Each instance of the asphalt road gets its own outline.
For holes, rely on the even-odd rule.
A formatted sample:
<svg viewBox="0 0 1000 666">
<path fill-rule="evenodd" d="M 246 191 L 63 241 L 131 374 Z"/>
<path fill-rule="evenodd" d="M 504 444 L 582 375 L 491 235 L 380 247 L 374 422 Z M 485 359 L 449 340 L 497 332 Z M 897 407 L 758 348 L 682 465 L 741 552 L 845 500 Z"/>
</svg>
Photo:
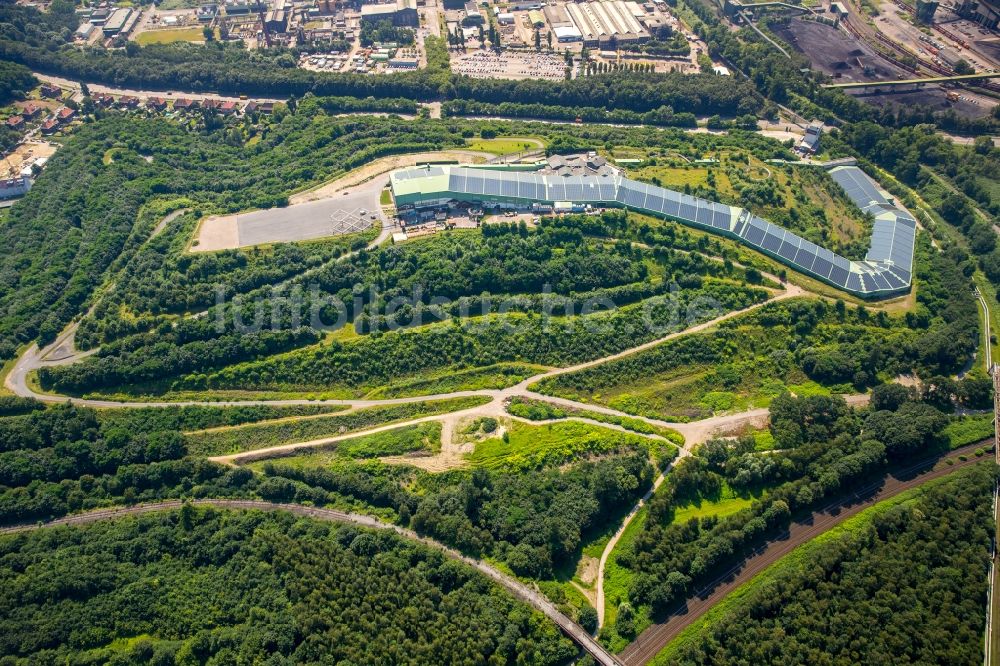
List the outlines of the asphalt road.
<svg viewBox="0 0 1000 666">
<path fill-rule="evenodd" d="M 849 497 L 812 514 L 806 519 L 797 521 L 778 539 L 773 541 L 705 587 L 674 612 L 663 622 L 652 625 L 618 655 L 627 666 L 646 664 L 672 640 L 730 593 L 760 573 L 799 546 L 813 539 L 873 505 L 934 479 L 945 476 L 956 470 L 993 458 L 972 456 L 975 450 L 993 441 L 985 441 L 954 450 L 945 457 L 930 458 L 892 473 L 883 479 L 858 490 Z M 953 465 L 944 464 L 945 458 L 955 459 Z M 966 461 L 958 460 L 958 455 L 970 455 Z"/>
</svg>

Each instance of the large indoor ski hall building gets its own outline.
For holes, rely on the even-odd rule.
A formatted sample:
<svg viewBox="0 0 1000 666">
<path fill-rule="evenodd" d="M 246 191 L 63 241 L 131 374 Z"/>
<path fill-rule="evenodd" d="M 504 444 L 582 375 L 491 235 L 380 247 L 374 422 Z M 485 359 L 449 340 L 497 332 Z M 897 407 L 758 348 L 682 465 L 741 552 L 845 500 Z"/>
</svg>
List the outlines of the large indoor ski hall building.
<svg viewBox="0 0 1000 666">
<path fill-rule="evenodd" d="M 829 173 L 861 210 L 874 216 L 873 234 L 864 260 L 849 260 L 756 216 L 743 208 L 726 205 L 624 177 L 618 170 L 604 166 L 602 158 L 596 158 L 602 163 L 571 171 L 566 166 L 536 165 L 532 168 L 460 165 L 429 165 L 397 170 L 391 174 L 391 187 L 398 210 L 439 208 L 458 202 L 486 207 L 541 212 L 593 208 L 621 207 L 732 238 L 779 261 L 790 268 L 862 298 L 881 298 L 907 292 L 911 284 L 916 221 L 856 165 L 834 166 Z"/>
</svg>

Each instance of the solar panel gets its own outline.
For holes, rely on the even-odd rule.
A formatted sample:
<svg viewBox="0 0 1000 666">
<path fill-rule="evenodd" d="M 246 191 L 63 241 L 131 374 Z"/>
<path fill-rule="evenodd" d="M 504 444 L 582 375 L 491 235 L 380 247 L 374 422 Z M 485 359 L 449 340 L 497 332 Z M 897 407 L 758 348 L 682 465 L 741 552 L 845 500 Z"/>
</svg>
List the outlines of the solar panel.
<svg viewBox="0 0 1000 666">
<path fill-rule="evenodd" d="M 882 290 L 889 290 L 890 286 L 888 282 L 885 278 L 881 273 L 876 273 L 871 276 L 875 284 L 877 289 Z"/>
<path fill-rule="evenodd" d="M 602 180 L 599 185 L 598 189 L 599 193 L 598 195 L 600 200 L 605 201 L 613 201 L 615 198 L 615 187 L 614 183 L 608 180 Z"/>
<path fill-rule="evenodd" d="M 765 235 L 765 236 L 761 244 L 762 247 L 772 252 L 776 253 L 780 246 L 781 242 L 780 238 L 769 233 Z"/>
<path fill-rule="evenodd" d="M 695 208 L 694 217 L 693 219 L 699 224 L 706 226 L 706 227 L 711 226 L 711 210 L 701 206 Z"/>
<path fill-rule="evenodd" d="M 548 200 L 548 188 L 546 183 L 544 179 L 538 178 L 535 182 L 535 189 L 536 193 L 534 198 L 544 201 Z"/>
<path fill-rule="evenodd" d="M 679 199 L 676 195 L 676 193 L 668 192 L 664 198 L 664 202 L 662 210 L 665 214 L 677 219 L 680 215 L 680 203 Z"/>
<path fill-rule="evenodd" d="M 522 180 L 518 182 L 517 189 L 519 198 L 526 199 L 531 199 L 535 198 L 535 182 L 530 180 L 528 181 Z"/>
<path fill-rule="evenodd" d="M 502 192 L 502 181 L 495 178 L 486 178 L 484 181 L 484 194 L 490 196 L 500 196 Z"/>
<path fill-rule="evenodd" d="M 465 190 L 467 193 L 474 194 L 483 194 L 485 183 L 483 178 L 470 175 L 467 179 Z"/>
<path fill-rule="evenodd" d="M 798 249 L 794 244 L 784 241 L 778 249 L 778 254 L 789 262 L 793 262 Z"/>
<path fill-rule="evenodd" d="M 620 193 L 625 204 L 631 207 L 636 208 L 642 207 L 645 199 L 645 192 L 640 192 L 632 188 L 621 188 Z"/>
<path fill-rule="evenodd" d="M 824 258 L 818 256 L 811 269 L 813 273 L 827 279 L 833 266 L 831 262 Z"/>
<path fill-rule="evenodd" d="M 720 230 L 729 231 L 731 228 L 731 214 L 729 210 L 721 210 L 717 206 L 713 211 L 712 225 Z"/>
<path fill-rule="evenodd" d="M 510 197 L 518 197 L 518 181 L 516 180 L 504 179 L 506 180 L 501 181 L 501 192 L 503 196 Z"/>
<path fill-rule="evenodd" d="M 697 209 L 689 203 L 683 203 L 682 201 L 678 215 L 679 218 L 686 221 L 697 222 Z"/>
<path fill-rule="evenodd" d="M 801 247 L 797 253 L 795 259 L 795 264 L 803 269 L 808 271 L 811 270 L 816 258 L 816 246 L 810 244 L 810 247 Z"/>
<path fill-rule="evenodd" d="M 911 277 L 911 272 L 907 270 L 901 266 L 892 266 L 889 270 L 903 281 L 907 284 L 909 284 Z"/>
<path fill-rule="evenodd" d="M 893 273 L 891 271 L 887 271 L 882 274 L 882 276 L 886 281 L 891 289 L 897 289 L 901 288 L 905 286 L 905 282 Z"/>
<path fill-rule="evenodd" d="M 847 269 L 839 266 L 834 266 L 829 277 L 830 281 L 841 286 L 845 286 L 846 284 L 849 273 Z"/>
<path fill-rule="evenodd" d="M 747 229 L 745 238 L 754 245 L 759 246 L 762 244 L 765 234 L 762 228 L 752 224 Z"/>
<path fill-rule="evenodd" d="M 663 208 L 663 200 L 661 197 L 651 194 L 646 197 L 645 206 L 646 209 L 657 212 L 662 212 Z"/>
<path fill-rule="evenodd" d="M 855 292 L 859 291 L 862 287 L 861 279 L 859 274 L 854 273 L 850 273 L 847 278 L 846 287 L 847 289 Z"/>
</svg>

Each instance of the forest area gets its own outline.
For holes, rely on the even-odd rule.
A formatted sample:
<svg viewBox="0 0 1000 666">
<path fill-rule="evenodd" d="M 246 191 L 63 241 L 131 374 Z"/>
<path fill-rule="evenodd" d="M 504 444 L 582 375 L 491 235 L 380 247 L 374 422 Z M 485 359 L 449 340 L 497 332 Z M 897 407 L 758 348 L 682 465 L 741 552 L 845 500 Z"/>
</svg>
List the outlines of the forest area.
<svg viewBox="0 0 1000 666">
<path fill-rule="evenodd" d="M 642 526 L 628 544 L 614 555 L 623 593 L 610 599 L 614 621 L 605 628 L 603 636 L 611 645 L 625 645 L 654 619 L 672 611 L 695 592 L 789 527 L 789 523 L 878 478 L 897 466 L 946 453 L 951 448 L 968 442 L 951 442 L 945 434 L 951 421 L 944 406 L 935 403 L 935 395 L 921 395 L 899 385 L 885 385 L 875 389 L 870 407 L 861 410 L 848 407 L 842 398 L 821 396 L 795 398 L 786 394 L 771 402 L 771 447 L 762 451 L 752 434 L 734 440 L 715 439 L 701 446 L 695 456 L 685 458 L 676 465 L 651 500 Z M 718 502 L 725 495 L 746 498 L 745 507 L 725 516 L 706 515 L 676 520 L 686 506 Z M 866 621 L 856 614 L 849 619 L 863 627 Z M 984 478 L 992 478 L 989 463 L 984 463 Z M 711 662 L 712 649 L 699 658 Z M 976 583 L 985 584 L 985 575 Z"/>
<path fill-rule="evenodd" d="M 490 400 L 481 396 L 350 409 L 347 405 L 199 406 L 102 410 L 0 396 L 0 526 L 37 522 L 98 508 L 184 498 L 245 498 L 351 510 L 409 528 L 529 582 L 590 632 L 598 616 L 579 573 L 662 471 L 665 479 L 610 557 L 603 643 L 618 650 L 709 582 L 784 532 L 793 521 L 902 466 L 980 441 L 992 387 L 974 363 L 982 334 L 972 281 L 1000 286 L 1000 249 L 993 231 L 1000 152 L 981 141 L 958 147 L 935 131 L 995 132 L 997 118 L 972 121 L 915 107 L 877 109 L 821 86 L 799 56 L 783 59 L 751 33 L 717 24 L 712 2 L 681 0 L 711 52 L 749 77 L 615 72 L 556 82 L 474 79 L 449 72 L 443 42 L 427 41 L 430 68 L 414 73 L 364 77 L 296 69 L 297 52 L 217 44 L 78 49 L 66 45 L 76 20 L 71 2 L 54 0 L 48 13 L 10 4 L 0 5 L 0 56 L 46 73 L 111 85 L 296 96 L 270 117 L 164 119 L 98 112 L 65 141 L 30 194 L 0 220 L 0 362 L 34 340 L 45 343 L 82 315 L 76 345 L 97 353 L 76 364 L 44 368 L 36 375 L 44 390 L 100 396 L 375 398 L 509 387 L 545 369 L 598 358 L 763 301 L 789 277 L 780 266 L 728 241 L 623 211 L 544 218 L 537 225 L 499 224 L 364 251 L 374 231 L 329 240 L 199 254 L 187 251 L 194 229 L 208 215 L 288 205 L 290 195 L 386 155 L 464 147 L 473 138 L 538 135 L 553 154 L 636 147 L 654 171 L 692 160 L 720 160 L 711 180 L 684 190 L 772 212 L 782 225 L 825 240 L 829 227 L 822 206 L 791 208 L 773 185 L 748 183 L 722 197 L 714 178 L 725 169 L 792 156 L 786 146 L 748 130 L 779 103 L 839 126 L 823 138 L 832 154 L 854 156 L 920 219 L 912 300 L 887 304 L 804 297 L 768 304 L 717 326 L 593 368 L 545 380 L 531 389 L 620 411 L 612 414 L 520 398 L 506 402 L 504 417 L 456 423 L 461 463 L 443 471 L 412 464 L 441 452 L 442 423 L 426 422 L 299 452 L 249 458 L 233 467 L 205 459 L 449 414 Z M 386 534 L 275 515 L 187 508 L 170 513 L 0 537 L 0 663 L 569 663 L 577 651 L 547 620 L 467 568 L 424 546 Z M 662 654 L 658 663 L 979 663 L 990 536 L 989 496 L 997 470 L 986 461 L 870 513 L 789 558 Z M 681 422 L 761 407 L 771 409 L 768 428 L 710 441 L 678 459 L 679 434 L 643 418 Z M 306 288 L 305 271 L 322 296 L 348 302 L 347 326 L 335 332 L 299 325 L 312 303 L 273 299 L 273 284 Z M 335 116 L 354 111 L 416 114 L 428 100 L 443 100 L 443 120 Z M 22 65 L 0 63 L 0 99 L 35 83 Z M 460 119 L 500 113 L 521 118 L 584 119 L 580 125 Z M 241 331 L 256 301 L 270 303 L 259 332 Z M 727 134 L 684 133 L 706 115 Z M 841 394 L 869 393 L 868 407 L 850 407 Z M 584 316 L 577 305 L 586 300 L 616 305 Z M 163 216 L 184 209 L 174 223 L 150 238 Z M 669 126 L 679 129 L 597 126 L 596 122 Z M 860 257 L 865 248 L 848 238 L 841 245 Z"/>
<path fill-rule="evenodd" d="M 577 651 L 542 614 L 519 602 L 468 566 L 446 558 L 442 553 L 386 533 L 299 519 L 289 515 L 195 509 L 188 505 L 175 511 L 78 527 L 0 537 L 0 650 L 5 664 L 62 663 L 106 664 L 269 663 L 355 663 L 558 664 L 568 661 Z"/>
<path fill-rule="evenodd" d="M 553 365 L 591 358 L 621 350 L 666 330 L 673 330 L 724 311 L 763 301 L 767 292 L 747 284 L 747 271 L 695 255 L 648 251 L 623 242 L 609 244 L 587 238 L 578 230 L 556 224 L 531 231 L 524 226 L 491 226 L 480 231 L 456 232 L 399 247 L 390 245 L 321 267 L 309 275 L 309 287 L 319 287 L 319 296 L 307 293 L 300 303 L 263 312 L 265 332 L 241 334 L 231 325 L 220 331 L 218 315 L 183 321 L 105 344 L 94 358 L 69 366 L 41 370 L 42 386 L 76 392 L 177 379 L 176 388 L 238 388 L 258 390 L 372 390 L 395 379 L 448 368 L 488 366 L 511 361 Z M 309 321 L 310 300 L 333 295 L 349 306 L 348 320 L 361 337 L 317 346 L 313 329 L 292 329 L 295 321 Z M 614 303 L 615 310 L 584 315 L 585 303 Z M 693 311 L 693 304 L 708 301 L 716 307 L 703 313 Z M 97 315 L 119 311 L 112 300 L 97 309 Z M 386 317 L 386 304 L 402 300 L 407 304 Z M 165 308 L 158 303 L 139 303 L 154 312 Z M 86 346 L 92 326 L 87 324 L 81 339 Z M 149 289 L 161 302 L 166 289 Z M 363 298 L 377 284 L 375 299 Z M 279 353 L 308 345 L 298 353 Z M 224 316 L 232 322 L 234 305 Z M 600 316 L 602 327 L 588 324 Z M 357 285 L 366 287 L 357 297 Z M 447 306 L 434 304 L 448 298 Z M 113 323 L 104 330 L 119 330 Z"/>
<path fill-rule="evenodd" d="M 780 664 L 926 663 L 981 664 L 989 547 L 994 527 L 989 509 L 996 476 L 995 466 L 986 462 L 874 507 L 778 562 L 731 601 L 717 608 L 710 620 L 692 628 L 652 662 L 656 664 Z"/>
</svg>

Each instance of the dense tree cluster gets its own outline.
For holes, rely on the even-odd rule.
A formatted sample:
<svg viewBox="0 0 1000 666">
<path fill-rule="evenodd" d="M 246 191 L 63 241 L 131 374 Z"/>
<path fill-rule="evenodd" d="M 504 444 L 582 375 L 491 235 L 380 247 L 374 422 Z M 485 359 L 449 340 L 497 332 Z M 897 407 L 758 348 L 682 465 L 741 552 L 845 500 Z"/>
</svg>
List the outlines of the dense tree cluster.
<svg viewBox="0 0 1000 666">
<path fill-rule="evenodd" d="M 50 663 L 168 664 L 197 663 L 431 663 L 560 664 L 572 658 L 576 649 L 544 616 L 512 598 L 482 575 L 434 550 L 390 534 L 293 518 L 288 514 L 237 513 L 185 508 L 174 512 L 106 522 L 79 528 L 4 537 L 0 542 L 0 650 L 9 664 Z"/>
<path fill-rule="evenodd" d="M 48 343 L 79 310 L 108 268 L 126 265 L 159 220 L 139 212 L 152 199 L 183 197 L 223 212 L 286 204 L 288 190 L 392 153 L 435 149 L 462 141 L 442 126 L 396 122 L 388 118 L 334 118 L 317 108 L 315 99 L 299 103 L 297 113 L 268 128 L 253 145 L 233 145 L 223 140 L 226 129 L 200 134 L 165 120 L 142 120 L 117 114 L 80 128 L 50 162 L 44 175 L 20 205 L 14 207 L 0 232 L 0 358 L 12 357 L 17 345 L 37 337 Z M 273 267 L 234 272 L 237 280 L 256 285 Z M 208 270 L 219 259 L 190 260 L 193 267 Z M 273 257 L 293 260 L 294 251 L 279 251 Z M 114 159 L 106 165 L 103 154 L 114 146 Z M 308 251 L 296 261 L 307 262 Z M 328 258 L 336 252 L 329 246 Z"/>
<path fill-rule="evenodd" d="M 189 214 L 176 221 L 142 247 L 121 272 L 113 287 L 103 297 L 77 333 L 77 345 L 84 350 L 101 341 L 114 340 L 127 335 L 148 330 L 167 320 L 171 314 L 201 310 L 262 286 L 272 284 L 339 257 L 348 251 L 360 249 L 376 234 L 376 230 L 306 243 L 278 244 L 270 247 L 202 253 L 187 252 L 187 246 L 197 224 L 197 216 Z M 138 317 L 124 312 L 145 314 Z"/>
<path fill-rule="evenodd" d="M 984 463 L 922 490 L 920 494 L 901 503 L 878 507 L 859 524 L 782 561 L 711 624 L 654 663 L 716 664 L 913 663 L 975 664 L 982 660 L 982 632 L 987 596 L 986 580 L 993 527 L 990 509 L 995 475 L 991 465 Z"/>
<path fill-rule="evenodd" d="M 544 223 L 538 231 L 515 225 L 491 225 L 478 232 L 446 234 L 420 242 L 362 252 L 345 261 L 329 262 L 286 286 L 289 291 L 300 288 L 300 302 L 272 297 L 268 288 L 248 293 L 246 301 L 199 319 L 186 319 L 105 345 L 97 356 L 71 366 L 47 368 L 41 375 L 45 385 L 75 391 L 178 377 L 190 389 L 237 384 L 242 388 L 277 386 L 377 385 L 398 377 L 457 364 L 481 366 L 510 361 L 562 363 L 612 352 L 717 313 L 715 308 L 732 309 L 763 300 L 766 292 L 736 283 L 746 281 L 745 270 L 695 254 L 655 252 L 622 241 L 615 243 L 588 238 L 570 221 Z M 333 324 L 341 315 L 329 305 L 329 296 L 336 296 L 358 331 L 373 335 L 215 372 L 208 371 L 311 342 L 309 331 L 287 332 L 296 322 L 309 323 L 317 310 L 323 323 Z M 176 286 L 182 299 L 185 279 L 171 279 L 177 264 L 191 264 L 189 255 L 160 255 L 162 286 L 150 294 L 158 302 Z M 239 334 L 239 328 L 218 327 L 220 315 L 232 326 L 236 314 L 241 322 L 256 322 L 268 332 Z M 456 325 L 382 331 L 451 319 Z M 141 307 L 146 288 L 129 289 L 125 289 Z M 119 311 L 112 298 L 99 314 Z M 135 283 L 143 283 L 148 272 L 135 271 Z M 493 312 L 507 315 L 475 318 Z"/>
<path fill-rule="evenodd" d="M 554 571 L 574 562 L 584 537 L 632 505 L 651 484 L 653 471 L 645 452 L 609 456 L 598 461 L 579 463 L 565 470 L 549 469 L 516 473 L 479 468 L 471 472 L 454 472 L 439 476 L 421 474 L 415 482 L 399 478 L 400 473 L 375 465 L 344 464 L 333 469 L 292 467 L 274 463 L 265 469 L 269 477 L 257 491 L 268 499 L 327 502 L 338 495 L 392 509 L 414 529 L 476 556 L 492 556 L 506 562 L 516 573 L 537 578 L 551 578 Z M 404 489 L 415 485 L 418 493 Z"/>
<path fill-rule="evenodd" d="M 0 524 L 17 523 L 60 516 L 67 513 L 110 504 L 205 493 L 223 496 L 246 491 L 236 489 L 247 481 L 238 471 L 229 472 L 220 465 L 183 457 L 186 451 L 183 439 L 176 429 L 177 420 L 152 418 L 147 422 L 113 419 L 103 422 L 94 410 L 69 406 L 60 406 L 23 415 L 0 418 Z"/>
<path fill-rule="evenodd" d="M 475 116 L 576 121 L 592 123 L 612 123 L 654 125 L 676 127 L 697 127 L 697 118 L 693 113 L 687 112 L 675 113 L 672 107 L 662 107 L 642 112 L 625 109 L 607 109 L 603 107 L 585 106 L 567 106 L 555 104 L 516 102 L 492 103 L 463 99 L 445 101 L 442 105 L 442 114 L 448 116 Z"/>
<path fill-rule="evenodd" d="M 13 100 L 24 97 L 26 93 L 37 85 L 37 80 L 27 67 L 9 62 L 0 61 L 0 104 L 5 105 Z"/>
<path fill-rule="evenodd" d="M 208 340 L 196 340 L 179 343 L 168 334 L 164 337 L 159 331 L 145 335 L 147 344 L 137 348 L 120 345 L 109 345 L 85 363 L 56 367 L 41 368 L 37 374 L 42 387 L 72 392 L 84 392 L 90 389 L 124 387 L 132 385 L 151 384 L 179 374 L 200 373 L 220 367 L 271 355 L 317 342 L 321 338 L 317 332 L 307 327 L 292 330 L 226 335 Z"/>
<path fill-rule="evenodd" d="M 98 418 L 103 427 L 115 427 L 134 432 L 149 431 L 166 431 L 187 432 L 280 419 L 287 419 L 333 413 L 345 410 L 346 406 L 338 405 L 245 405 L 221 407 L 190 405 L 170 407 L 140 407 L 102 410 L 98 412 Z"/>
<path fill-rule="evenodd" d="M 753 450 L 752 440 L 736 442 L 710 441 L 699 457 L 683 460 L 650 502 L 649 517 L 631 549 L 616 555 L 620 564 L 637 572 L 628 598 L 634 605 L 651 608 L 654 613 L 664 613 L 775 534 L 786 528 L 792 516 L 817 508 L 875 474 L 882 474 L 891 459 L 921 459 L 941 448 L 940 433 L 948 419 L 930 405 L 906 401 L 895 411 L 855 412 L 842 399 L 820 396 L 797 398 L 785 394 L 771 404 L 771 431 L 781 451 L 763 456 Z M 673 522 L 674 508 L 696 498 L 716 496 L 724 482 L 745 490 L 765 486 L 769 490 L 749 508 L 724 518 L 696 518 L 684 523 Z"/>
</svg>

